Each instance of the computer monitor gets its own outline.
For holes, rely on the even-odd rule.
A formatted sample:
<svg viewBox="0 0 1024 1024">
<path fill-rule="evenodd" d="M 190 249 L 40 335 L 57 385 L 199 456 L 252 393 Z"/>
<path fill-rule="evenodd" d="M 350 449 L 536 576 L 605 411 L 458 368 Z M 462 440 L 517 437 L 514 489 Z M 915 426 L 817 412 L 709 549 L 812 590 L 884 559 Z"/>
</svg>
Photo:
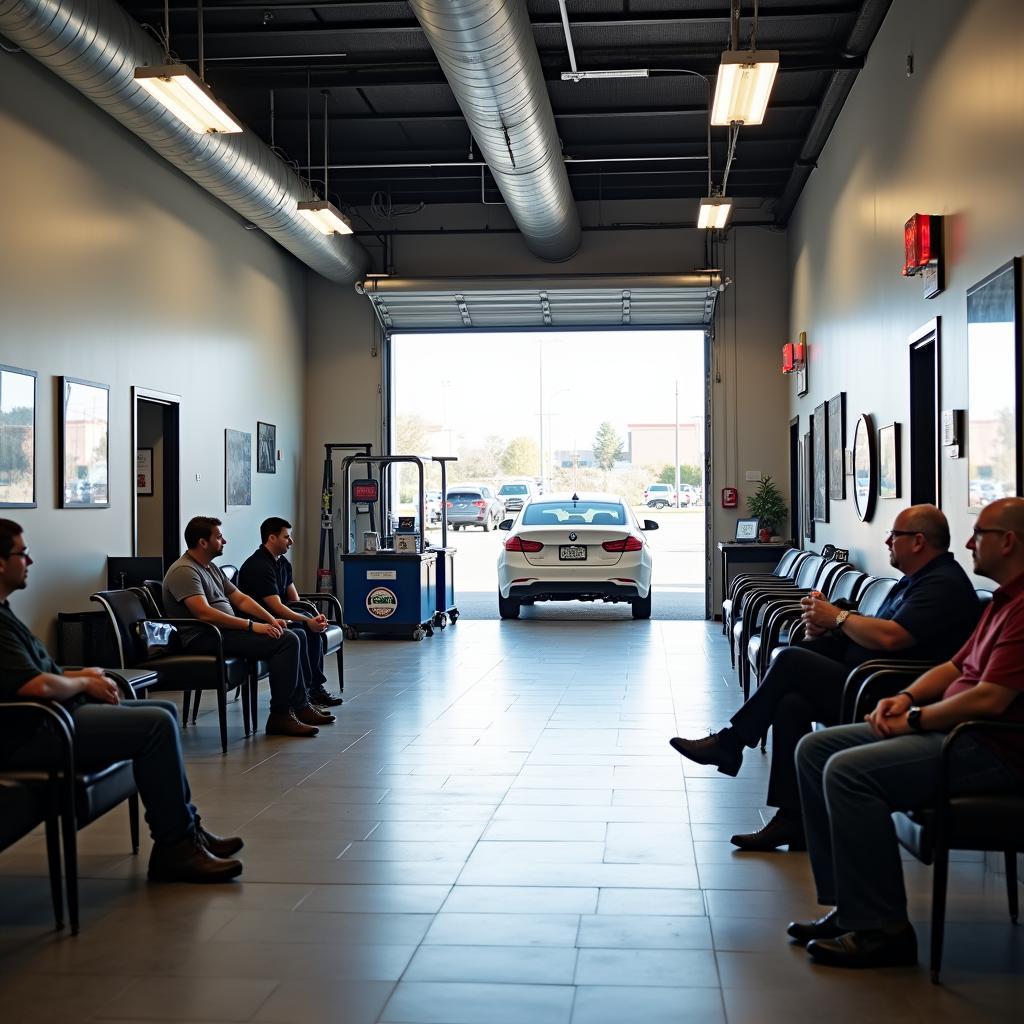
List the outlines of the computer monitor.
<svg viewBox="0 0 1024 1024">
<path fill-rule="evenodd" d="M 108 571 L 107 588 L 111 590 L 124 589 L 143 586 L 145 580 L 151 579 L 162 580 L 164 573 L 163 558 L 159 556 L 121 557 L 108 556 Z"/>
</svg>

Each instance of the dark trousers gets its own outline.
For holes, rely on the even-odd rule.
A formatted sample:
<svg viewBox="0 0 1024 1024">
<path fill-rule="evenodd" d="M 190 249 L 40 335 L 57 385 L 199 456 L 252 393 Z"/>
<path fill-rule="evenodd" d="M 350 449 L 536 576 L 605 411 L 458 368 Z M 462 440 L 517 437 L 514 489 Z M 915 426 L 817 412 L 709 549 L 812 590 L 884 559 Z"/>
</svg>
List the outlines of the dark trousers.
<svg viewBox="0 0 1024 1024">
<path fill-rule="evenodd" d="M 823 730 L 807 736 L 799 743 L 796 758 L 806 837 L 819 903 L 838 908 L 838 924 L 850 930 L 865 930 L 901 924 L 908 918 L 900 852 L 891 813 L 928 804 L 933 799 L 945 733 L 932 732 L 877 739 L 867 723 Z M 1019 779 L 991 750 L 967 736 L 954 743 L 951 759 L 951 792 L 1019 791 Z"/>
<path fill-rule="evenodd" d="M 116 705 L 90 703 L 74 708 L 71 712 L 74 721 L 76 766 L 88 770 L 96 770 L 122 760 L 132 760 L 135 780 L 154 842 L 165 844 L 178 842 L 194 831 L 196 816 L 185 771 L 175 704 L 160 700 L 135 700 Z M 42 742 L 35 741 L 18 749 L 6 763 L 15 768 L 40 767 L 49 753 Z"/>
<path fill-rule="evenodd" d="M 224 655 L 258 659 L 267 662 L 269 670 L 270 700 L 270 711 L 274 713 L 305 707 L 308 701 L 300 670 L 300 641 L 294 632 L 286 629 L 279 638 L 249 632 L 227 631 L 222 633 Z"/>
<path fill-rule="evenodd" d="M 300 641 L 300 671 L 307 696 L 325 685 L 326 677 L 323 671 L 325 645 L 322 634 L 314 633 L 298 622 L 291 622 L 289 628 Z"/>
<path fill-rule="evenodd" d="M 783 648 L 757 689 L 731 719 L 734 735 L 746 745 L 753 748 L 772 727 L 771 767 L 767 803 L 786 811 L 797 812 L 801 807 L 794 758 L 797 745 L 802 737 L 811 731 L 816 720 L 828 725 L 838 724 L 843 686 L 849 670 L 846 665 L 817 650 L 795 646 Z"/>
</svg>

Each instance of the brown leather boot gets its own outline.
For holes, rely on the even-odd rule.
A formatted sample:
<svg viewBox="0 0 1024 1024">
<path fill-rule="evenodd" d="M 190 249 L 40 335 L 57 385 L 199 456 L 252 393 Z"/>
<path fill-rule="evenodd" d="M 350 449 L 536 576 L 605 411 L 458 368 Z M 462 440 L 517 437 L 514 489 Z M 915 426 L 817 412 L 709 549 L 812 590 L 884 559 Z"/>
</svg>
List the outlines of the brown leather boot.
<svg viewBox="0 0 1024 1024">
<path fill-rule="evenodd" d="M 240 875 L 244 867 L 239 860 L 218 858 L 205 847 L 197 829 L 195 833 L 176 843 L 154 845 L 149 861 L 148 876 L 151 882 L 183 882 L 206 883 L 226 882 Z"/>
<path fill-rule="evenodd" d="M 296 716 L 299 721 L 308 725 L 313 725 L 317 726 L 322 725 L 332 724 L 336 721 L 336 717 L 329 712 L 312 704 L 309 704 L 295 712 Z"/>
<path fill-rule="evenodd" d="M 212 833 L 202 826 L 200 817 L 197 813 L 195 817 L 195 827 L 201 841 L 208 851 L 218 858 L 224 859 L 229 858 L 242 849 L 244 842 L 241 837 L 222 837 Z"/>
<path fill-rule="evenodd" d="M 314 726 L 302 723 L 298 720 L 294 711 L 290 709 L 286 712 L 271 712 L 267 720 L 265 731 L 267 735 L 275 735 L 299 737 L 311 737 L 317 735 L 319 730 Z"/>
</svg>

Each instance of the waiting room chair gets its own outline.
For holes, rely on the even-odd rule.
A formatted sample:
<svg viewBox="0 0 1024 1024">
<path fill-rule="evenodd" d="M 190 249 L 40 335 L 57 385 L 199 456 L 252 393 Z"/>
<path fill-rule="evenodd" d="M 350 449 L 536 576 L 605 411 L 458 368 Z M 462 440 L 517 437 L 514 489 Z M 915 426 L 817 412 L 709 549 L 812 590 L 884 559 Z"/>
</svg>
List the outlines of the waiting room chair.
<svg viewBox="0 0 1024 1024">
<path fill-rule="evenodd" d="M 728 592 L 722 603 L 722 632 L 726 635 L 731 635 L 731 621 L 736 591 L 745 583 L 753 579 L 765 580 L 766 577 L 785 578 L 792 579 L 800 562 L 811 554 L 796 548 L 790 548 L 783 553 L 779 561 L 770 573 L 737 573 L 729 583 Z"/>
</svg>

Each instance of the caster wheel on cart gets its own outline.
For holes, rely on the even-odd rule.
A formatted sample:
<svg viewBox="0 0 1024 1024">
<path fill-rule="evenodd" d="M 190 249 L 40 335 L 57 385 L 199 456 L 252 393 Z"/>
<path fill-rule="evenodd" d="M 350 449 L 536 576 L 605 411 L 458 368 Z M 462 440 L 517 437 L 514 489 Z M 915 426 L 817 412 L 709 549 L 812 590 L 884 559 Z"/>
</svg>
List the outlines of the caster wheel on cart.
<svg viewBox="0 0 1024 1024">
<path fill-rule="evenodd" d="M 434 617 L 433 624 L 438 628 L 443 630 L 447 626 L 448 622 L 447 615 L 442 612 L 437 612 Z"/>
<path fill-rule="evenodd" d="M 346 639 L 354 641 L 357 640 L 359 635 L 357 630 L 351 626 L 345 626 L 345 635 Z"/>
<path fill-rule="evenodd" d="M 450 624 L 454 625 L 457 621 L 460 615 L 459 611 L 457 609 L 453 609 L 450 613 Z"/>
<path fill-rule="evenodd" d="M 426 633 L 423 629 L 418 627 L 413 631 L 411 635 L 411 639 L 415 641 L 419 641 L 423 640 L 426 635 Z"/>
</svg>

